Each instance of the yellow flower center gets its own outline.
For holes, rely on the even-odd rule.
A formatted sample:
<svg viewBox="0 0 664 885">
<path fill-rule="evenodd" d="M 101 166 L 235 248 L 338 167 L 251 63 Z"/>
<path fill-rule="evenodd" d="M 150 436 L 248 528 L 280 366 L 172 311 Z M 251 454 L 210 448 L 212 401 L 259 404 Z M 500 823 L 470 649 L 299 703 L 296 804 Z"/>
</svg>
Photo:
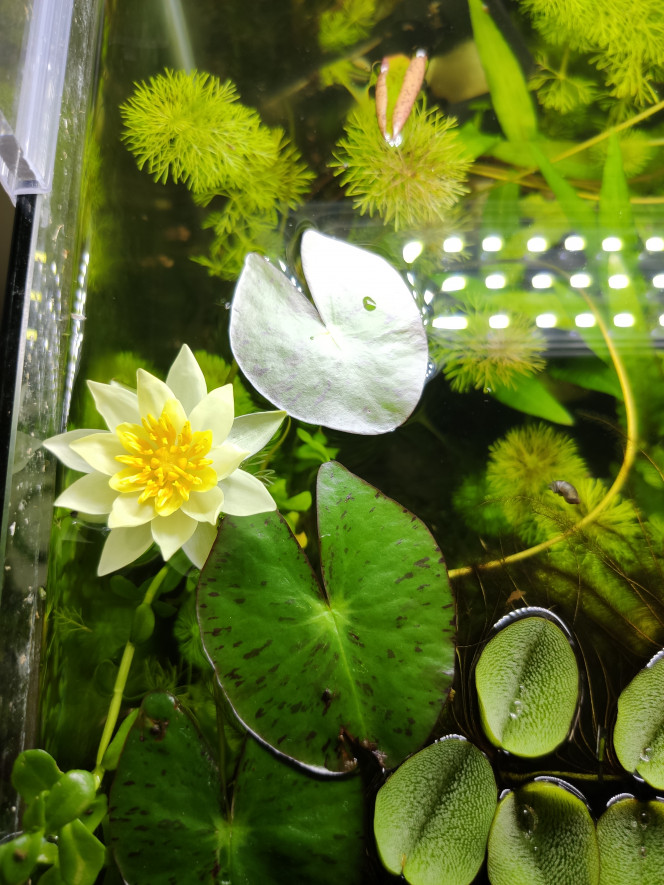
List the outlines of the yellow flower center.
<svg viewBox="0 0 664 885">
<path fill-rule="evenodd" d="M 116 460 L 127 466 L 111 478 L 110 484 L 113 489 L 122 493 L 140 493 L 138 500 L 141 505 L 153 498 L 156 514 L 167 517 L 189 500 L 190 492 L 206 492 L 217 484 L 217 474 L 210 465 L 212 460 L 205 457 L 212 447 L 212 431 L 193 432 L 188 421 L 177 431 L 173 422 L 176 412 L 171 403 L 167 403 L 158 419 L 150 414 L 142 419 L 142 425 L 125 423 L 116 428 L 117 436 L 128 454 L 116 456 Z"/>
</svg>

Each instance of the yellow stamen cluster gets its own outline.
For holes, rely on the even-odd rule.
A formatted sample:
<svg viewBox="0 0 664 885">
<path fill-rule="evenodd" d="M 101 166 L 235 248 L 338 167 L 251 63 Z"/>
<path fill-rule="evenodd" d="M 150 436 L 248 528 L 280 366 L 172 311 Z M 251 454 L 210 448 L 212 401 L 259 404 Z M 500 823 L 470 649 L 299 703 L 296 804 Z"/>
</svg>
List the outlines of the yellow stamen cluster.
<svg viewBox="0 0 664 885">
<path fill-rule="evenodd" d="M 212 447 L 212 431 L 193 432 L 188 421 L 177 431 L 167 403 L 158 420 L 150 414 L 142 419 L 142 424 L 121 424 L 116 430 L 119 439 L 128 454 L 116 456 L 116 460 L 128 466 L 113 476 L 110 482 L 111 487 L 118 492 L 131 494 L 140 491 L 138 500 L 141 505 L 153 498 L 156 514 L 167 517 L 189 500 L 190 492 L 205 492 L 217 485 L 217 473 L 209 466 L 213 461 L 205 457 Z"/>
</svg>

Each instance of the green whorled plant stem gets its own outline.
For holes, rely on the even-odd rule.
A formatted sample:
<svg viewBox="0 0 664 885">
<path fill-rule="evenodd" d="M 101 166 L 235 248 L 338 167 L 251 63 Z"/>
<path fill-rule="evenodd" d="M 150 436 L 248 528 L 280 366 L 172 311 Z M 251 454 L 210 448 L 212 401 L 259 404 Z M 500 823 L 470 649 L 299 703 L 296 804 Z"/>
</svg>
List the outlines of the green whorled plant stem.
<svg viewBox="0 0 664 885">
<path fill-rule="evenodd" d="M 93 772 L 98 788 L 105 772 L 102 761 L 110 743 L 116 726 L 135 651 L 135 644 L 129 639 L 125 646 L 113 689 L 110 705 L 96 756 L 96 764 Z M 142 601 L 142 605 L 151 605 L 168 571 L 168 567 L 164 566 L 157 574 L 150 584 Z"/>
<path fill-rule="evenodd" d="M 530 558 L 565 540 L 572 535 L 594 522 L 620 492 L 624 486 L 637 454 L 638 418 L 636 405 L 627 373 L 619 353 L 612 340 L 605 322 L 589 296 L 583 290 L 579 291 L 595 318 L 606 344 L 618 378 L 624 401 L 627 427 L 625 449 L 621 467 L 611 487 L 597 505 L 578 522 L 565 531 L 545 541 L 519 552 L 475 566 L 466 566 L 448 571 L 449 579 L 470 575 L 476 570 L 485 571 L 494 569 Z"/>
</svg>

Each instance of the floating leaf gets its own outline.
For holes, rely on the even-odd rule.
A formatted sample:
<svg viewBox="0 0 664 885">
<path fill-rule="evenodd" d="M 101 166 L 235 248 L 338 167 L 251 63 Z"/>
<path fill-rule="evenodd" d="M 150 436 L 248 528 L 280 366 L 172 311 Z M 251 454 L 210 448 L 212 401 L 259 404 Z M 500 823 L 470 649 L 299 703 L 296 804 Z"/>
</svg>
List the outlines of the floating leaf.
<svg viewBox="0 0 664 885">
<path fill-rule="evenodd" d="M 458 736 L 451 736 L 428 747 L 411 757 L 394 773 L 380 790 L 376 799 L 374 830 L 381 860 L 390 872 L 402 876 L 413 885 L 466 885 L 472 881 L 483 862 L 489 830 L 496 805 L 496 785 L 492 769 L 486 758 L 473 744 Z"/>
<path fill-rule="evenodd" d="M 302 238 L 301 255 L 304 274 L 314 303 L 280 270 L 255 253 L 249 255 L 235 289 L 230 322 L 230 338 L 234 356 L 247 378 L 260 393 L 299 420 L 354 433 L 375 434 L 391 431 L 406 420 L 419 401 L 425 378 L 428 354 L 426 337 L 418 309 L 405 281 L 383 258 L 359 248 L 309 229 Z"/>
<path fill-rule="evenodd" d="M 232 811 L 227 819 L 223 809 L 223 793 L 219 775 L 193 723 L 171 695 L 153 694 L 144 700 L 138 720 L 128 735 L 111 791 L 110 807 L 110 844 L 124 879 L 134 885 L 170 885 L 174 882 L 243 885 L 260 882 L 288 885 L 293 882 L 316 885 L 341 881 L 354 885 L 362 883 L 362 798 L 360 778 L 335 781 L 317 781 L 280 762 L 253 741 L 248 742 L 236 776 Z"/>
<path fill-rule="evenodd" d="M 523 617 L 500 630 L 483 650 L 477 665 L 475 675 L 483 727 L 492 743 L 516 755 L 530 757 L 544 755 L 554 750 L 567 737 L 578 702 L 579 673 L 575 656 L 566 636 L 557 625 L 545 617 Z"/>
<path fill-rule="evenodd" d="M 619 696 L 617 717 L 613 737 L 614 745 L 619 761 L 628 772 L 635 772 L 657 789 L 664 789 L 664 706 L 661 701 L 664 696 L 664 659 L 658 658 L 647 667 L 640 671 Z"/>
<path fill-rule="evenodd" d="M 643 885 L 647 883 L 664 882 L 664 803 L 657 801 L 642 802 L 630 796 L 613 802 L 597 821 L 597 834 L 600 856 L 600 885 Z"/>
<path fill-rule="evenodd" d="M 492 885 L 590 885 L 599 883 L 599 855 L 594 823 L 583 800 L 560 782 L 554 783 L 539 779 L 514 792 L 510 792 L 501 799 L 492 824 L 488 842 L 488 874 Z"/>
<path fill-rule="evenodd" d="M 339 754 L 341 732 L 376 745 L 391 767 L 422 745 L 432 729 L 451 682 L 453 667 L 453 600 L 440 552 L 423 522 L 333 461 L 319 468 L 317 500 L 322 569 L 326 589 L 321 588 L 302 550 L 278 512 L 243 518 L 225 518 L 199 583 L 198 606 L 203 642 L 229 700 L 243 723 L 277 750 L 308 765 L 340 771 L 348 764 Z"/>
</svg>

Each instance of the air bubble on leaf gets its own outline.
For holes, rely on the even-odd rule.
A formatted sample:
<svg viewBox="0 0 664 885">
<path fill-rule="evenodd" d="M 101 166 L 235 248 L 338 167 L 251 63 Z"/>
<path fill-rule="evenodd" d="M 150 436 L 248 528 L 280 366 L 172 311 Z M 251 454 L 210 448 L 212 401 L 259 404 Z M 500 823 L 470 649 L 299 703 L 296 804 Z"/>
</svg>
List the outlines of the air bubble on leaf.
<svg viewBox="0 0 664 885">
<path fill-rule="evenodd" d="M 650 762 L 652 754 L 652 747 L 645 747 L 640 754 L 640 760 L 645 763 Z"/>
<path fill-rule="evenodd" d="M 523 707 L 522 700 L 516 699 L 511 702 L 509 714 L 510 718 L 515 719 L 521 714 Z"/>
<path fill-rule="evenodd" d="M 523 832 L 526 839 L 531 839 L 533 836 L 538 824 L 538 817 L 533 807 L 527 804 L 524 804 L 519 807 L 517 812 L 519 825 Z"/>
<path fill-rule="evenodd" d="M 649 813 L 644 810 L 639 813 L 639 823 L 642 829 L 646 829 L 650 821 Z"/>
</svg>

